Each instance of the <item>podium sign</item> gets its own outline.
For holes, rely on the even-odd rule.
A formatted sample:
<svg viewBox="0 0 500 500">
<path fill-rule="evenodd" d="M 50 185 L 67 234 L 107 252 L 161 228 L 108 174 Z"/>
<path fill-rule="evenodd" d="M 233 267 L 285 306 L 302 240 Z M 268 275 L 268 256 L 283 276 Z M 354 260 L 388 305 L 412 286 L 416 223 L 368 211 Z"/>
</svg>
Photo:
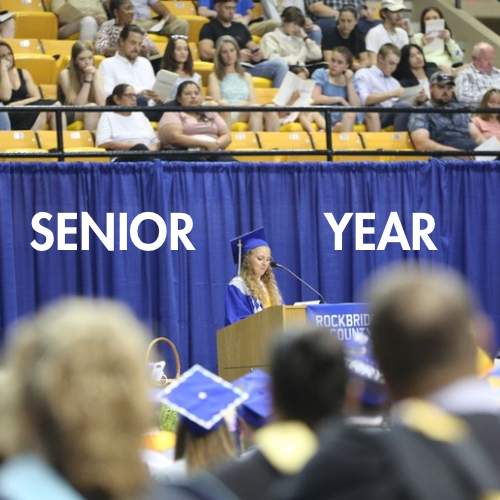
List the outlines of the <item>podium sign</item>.
<svg viewBox="0 0 500 500">
<path fill-rule="evenodd" d="M 350 371 L 366 379 L 378 382 L 382 381 L 382 376 L 373 358 L 370 341 L 370 315 L 368 311 L 368 304 L 362 303 L 343 303 L 339 304 L 316 305 L 307 307 L 307 318 L 310 323 L 316 326 L 328 329 L 343 343 L 347 365 Z"/>
</svg>

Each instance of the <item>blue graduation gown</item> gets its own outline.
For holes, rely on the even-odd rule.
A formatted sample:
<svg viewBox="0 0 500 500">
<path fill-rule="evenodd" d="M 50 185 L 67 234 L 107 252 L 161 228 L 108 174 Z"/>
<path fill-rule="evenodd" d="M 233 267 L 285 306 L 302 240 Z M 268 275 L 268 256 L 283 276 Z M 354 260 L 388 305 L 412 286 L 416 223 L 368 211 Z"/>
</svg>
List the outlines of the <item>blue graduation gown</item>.
<svg viewBox="0 0 500 500">
<path fill-rule="evenodd" d="M 232 279 L 227 288 L 225 299 L 225 326 L 229 325 L 245 318 L 264 309 L 260 301 L 256 298 L 250 295 L 249 289 L 240 276 L 237 276 Z"/>
</svg>

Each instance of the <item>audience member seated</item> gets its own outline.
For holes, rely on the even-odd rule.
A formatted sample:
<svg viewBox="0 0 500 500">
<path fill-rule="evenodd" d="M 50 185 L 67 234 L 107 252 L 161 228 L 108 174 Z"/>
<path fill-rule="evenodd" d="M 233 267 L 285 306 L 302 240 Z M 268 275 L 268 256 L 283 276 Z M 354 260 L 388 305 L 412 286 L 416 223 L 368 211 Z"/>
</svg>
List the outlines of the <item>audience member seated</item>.
<svg viewBox="0 0 500 500">
<path fill-rule="evenodd" d="M 182 378 L 169 389 L 168 393 L 161 396 L 161 400 L 170 407 L 179 412 L 175 453 L 175 460 L 170 469 L 165 470 L 164 482 L 179 481 L 188 477 L 196 477 L 212 468 L 228 462 L 236 461 L 236 448 L 233 434 L 230 431 L 225 419 L 231 415 L 237 405 L 248 398 L 247 394 L 199 365 L 195 365 L 184 373 Z M 176 495 L 167 494 L 156 497 L 177 499 Z M 208 395 L 200 405 L 200 394 Z"/>
<path fill-rule="evenodd" d="M 379 106 L 388 108 L 401 107 L 406 107 L 407 105 L 397 102 L 405 90 L 396 79 L 391 76 L 396 69 L 401 57 L 401 52 L 399 48 L 392 44 L 386 44 L 381 47 L 377 57 L 377 63 L 369 68 L 364 68 L 357 71 L 354 78 L 360 95 L 361 104 L 365 106 Z M 393 124 L 396 131 L 405 131 L 407 126 L 409 115 L 404 113 L 381 113 L 380 116 L 376 113 L 370 113 L 365 119 L 367 122 L 367 126 L 370 131 L 376 131 Z"/>
<path fill-rule="evenodd" d="M 313 99 L 315 105 L 352 106 L 360 106 L 360 100 L 353 76 L 353 72 L 350 68 L 352 63 L 353 57 L 349 50 L 345 47 L 337 47 L 332 51 L 328 69 L 319 69 L 314 72 L 312 79 L 317 82 L 312 95 Z M 339 132 L 345 132 L 352 131 L 356 117 L 355 113 L 345 113 L 339 111 L 330 113 L 332 126 L 334 131 Z"/>
<path fill-rule="evenodd" d="M 472 150 L 486 139 L 472 122 L 470 116 L 466 113 L 447 113 L 447 110 L 463 107 L 453 100 L 455 82 L 452 75 L 440 71 L 433 74 L 430 79 L 431 100 L 429 106 L 440 108 L 442 113 L 412 114 L 409 121 L 408 126 L 414 144 L 417 150 L 432 151 L 449 151 Z"/>
<path fill-rule="evenodd" d="M 370 29 L 380 23 L 380 21 L 374 21 L 372 12 L 367 9 L 364 0 L 306 0 L 305 4 L 308 12 L 312 15 L 312 19 L 321 29 L 325 39 L 328 33 L 334 28 L 339 15 L 340 9 L 346 5 L 352 5 L 358 13 L 360 21 L 359 25 L 361 33 L 365 34 Z"/>
<path fill-rule="evenodd" d="M 184 19 L 178 19 L 175 15 L 171 14 L 167 7 L 158 0 L 132 0 L 134 11 L 134 16 L 133 23 L 139 26 L 147 32 L 154 26 L 160 22 L 160 20 L 165 22 L 161 30 L 155 33 L 169 37 L 175 34 L 187 35 L 189 27 L 188 22 Z M 102 5 L 109 11 L 111 11 L 110 0 L 104 0 Z M 151 13 L 152 9 L 161 19 L 153 19 Z"/>
<path fill-rule="evenodd" d="M 59 99 L 67 105 L 88 106 L 101 106 L 105 105 L 104 89 L 101 74 L 94 64 L 94 55 L 91 46 L 86 42 L 75 42 L 72 48 L 71 58 L 69 68 L 65 69 L 59 74 L 58 81 L 58 87 Z M 67 120 L 69 124 L 75 121 L 83 121 L 85 130 L 95 131 L 100 113 L 78 112 L 76 113 L 67 113 Z"/>
<path fill-rule="evenodd" d="M 265 34 L 260 42 L 260 46 L 265 59 L 280 59 L 286 62 L 290 66 L 303 66 L 307 63 L 321 60 L 322 56 L 321 49 L 304 31 L 305 22 L 305 18 L 301 11 L 295 7 L 287 7 L 282 14 L 282 27 L 278 27 L 272 32 Z"/>
<path fill-rule="evenodd" d="M 235 498 L 242 500 L 253 500 L 273 497 L 270 493 L 280 480 L 297 474 L 313 455 L 319 445 L 316 433 L 327 419 L 336 419 L 340 428 L 342 409 L 346 394 L 347 374 L 342 346 L 335 336 L 325 330 L 312 327 L 304 327 L 300 329 L 285 331 L 279 338 L 272 350 L 270 358 L 271 389 L 273 394 L 269 398 L 274 407 L 274 421 L 256 432 L 257 446 L 239 461 L 225 465 L 213 471 L 213 475 L 235 494 Z M 242 404 L 247 404 L 252 398 L 251 388 L 242 387 L 250 392 L 250 399 Z M 292 456 L 296 467 L 290 468 Z"/>
<path fill-rule="evenodd" d="M 254 20 L 253 12 L 254 6 L 253 0 L 237 0 L 236 9 L 234 20 L 245 24 L 249 29 L 252 35 L 262 36 L 278 27 L 281 23 L 280 21 L 256 19 Z M 210 18 L 216 17 L 217 13 L 215 9 L 215 0 L 201 0 L 197 2 L 197 9 L 198 15 Z"/>
<path fill-rule="evenodd" d="M 425 58 L 421 48 L 417 45 L 413 44 L 405 45 L 401 50 L 401 59 L 393 76 L 398 80 L 402 87 L 412 87 L 422 85 L 422 92 L 417 96 L 415 104 L 419 105 L 427 101 L 430 97 L 430 86 L 429 79 L 432 74 L 439 70 L 438 66 L 433 63 L 428 63 Z"/>
<path fill-rule="evenodd" d="M 112 0 L 110 6 L 111 11 L 114 19 L 106 22 L 100 27 L 97 33 L 96 38 L 94 43 L 95 53 L 108 57 L 112 56 L 117 52 L 119 43 L 119 36 L 123 28 L 131 24 L 134 16 L 134 8 L 131 0 Z M 142 43 L 140 56 L 147 57 L 159 54 L 158 49 L 149 36 L 145 35 Z"/>
<path fill-rule="evenodd" d="M 238 43 L 241 54 L 241 59 L 245 66 L 245 70 L 253 76 L 268 78 L 273 80 L 273 87 L 279 88 L 288 71 L 288 67 L 286 63 L 278 59 L 263 61 L 263 55 L 261 51 L 253 40 L 248 29 L 244 24 L 233 21 L 235 13 L 236 3 L 234 0 L 217 0 L 215 4 L 215 8 L 217 16 L 204 25 L 201 30 L 199 40 L 199 50 L 201 59 L 208 61 L 213 61 L 215 54 L 215 46 L 217 41 L 221 36 L 226 35 L 232 36 Z"/>
<path fill-rule="evenodd" d="M 161 148 L 158 138 L 149 121 L 142 112 L 120 111 L 115 112 L 109 112 L 103 113 L 98 123 L 96 134 L 96 145 L 110 150 L 119 151 L 157 151 Z M 133 106 L 137 105 L 136 95 L 133 88 L 126 84 L 120 84 L 114 88 L 112 93 L 106 100 L 106 105 L 120 107 Z M 144 161 L 150 157 L 146 155 L 138 155 L 118 158 L 119 161 Z"/>
<path fill-rule="evenodd" d="M 133 87 L 134 91 L 137 96 L 137 104 L 141 106 L 151 105 L 152 106 L 162 104 L 156 93 L 152 89 L 156 80 L 153 68 L 149 60 L 139 55 L 141 50 L 144 37 L 142 29 L 135 25 L 131 24 L 123 28 L 119 36 L 119 48 L 114 56 L 106 59 L 102 62 L 99 68 L 103 79 L 105 94 L 106 96 L 110 95 L 114 88 L 121 83 L 126 83 Z M 158 121 L 161 117 L 162 112 L 152 107 L 150 111 L 146 112 L 146 116 L 153 121 Z"/>
<path fill-rule="evenodd" d="M 0 40 L 0 99 L 3 104 L 9 106 L 41 105 L 48 106 L 52 105 L 56 106 L 61 104 L 57 101 L 41 99 L 41 94 L 30 73 L 24 69 L 19 69 L 15 67 L 15 61 L 12 49 L 6 42 Z M 44 128 L 48 122 L 51 130 L 56 130 L 57 126 L 56 121 L 56 114 L 51 112 L 29 113 L 19 113 L 12 111 L 8 113 L 12 130 L 39 130 Z M 63 122 L 63 128 L 66 129 L 66 121 L 64 112 L 62 116 Z"/>
<path fill-rule="evenodd" d="M 472 61 L 469 67 L 459 72 L 456 82 L 456 97 L 460 104 L 466 106 L 477 107 L 484 93 L 491 88 L 500 88 L 500 69 L 493 66 L 495 58 L 495 52 L 493 47 L 487 43 L 481 42 L 474 46 L 471 56 Z"/>
<path fill-rule="evenodd" d="M 175 35 L 170 38 L 161 62 L 160 68 L 175 73 L 179 75 L 172 90 L 170 98 L 175 99 L 178 86 L 185 81 L 192 81 L 196 83 L 200 86 L 202 85 L 202 79 L 201 75 L 195 72 L 193 68 L 193 60 L 187 37 L 180 35 Z"/>
<path fill-rule="evenodd" d="M 58 16 L 59 34 L 59 39 L 67 39 L 72 35 L 79 32 L 79 39 L 83 41 L 87 40 L 93 41 L 99 25 L 107 20 L 107 15 L 100 0 L 53 0 L 51 6 L 52 11 Z"/>
<path fill-rule="evenodd" d="M 413 36 L 410 19 L 404 18 L 404 13 L 407 9 L 404 5 L 403 0 L 382 0 L 381 5 L 380 17 L 381 15 L 383 22 L 370 30 L 366 35 L 365 42 L 366 48 L 369 53 L 371 64 L 374 65 L 377 63 L 377 56 L 381 47 L 385 44 L 392 44 L 400 49 L 404 46 L 410 43 L 410 40 Z"/>
<path fill-rule="evenodd" d="M 12 16 L 0 23 L 0 38 L 15 38 L 15 29 L 16 25 L 15 20 L 13 13 L 8 13 Z M 8 11 L 3 11 L 1 5 L 0 1 L 0 11 L 7 15 Z"/>
<path fill-rule="evenodd" d="M 149 395 L 150 388 L 144 367 L 144 355 L 149 334 L 126 306 L 102 298 L 61 300 L 44 308 L 34 316 L 18 322 L 11 336 L 5 371 L 11 383 L 2 388 L 2 416 L 11 422 L 0 430 L 18 437 L 11 447 L 11 454 L 0 469 L 0 496 L 5 499 L 104 499 L 111 500 L 147 498 L 149 478 L 140 458 L 140 450 L 144 433 L 148 430 L 152 411 Z"/>
<path fill-rule="evenodd" d="M 240 64 L 240 52 L 237 41 L 228 35 L 219 38 L 216 45 L 214 73 L 209 75 L 208 90 L 209 95 L 221 105 L 258 105 L 251 76 L 243 70 Z M 241 121 L 248 122 L 250 131 L 261 131 L 263 127 L 263 120 L 262 113 L 236 112 L 221 113 L 229 127 L 235 122 Z M 264 116 L 265 130 L 270 131 L 279 131 L 278 115 L 274 112 L 265 112 Z"/>
<path fill-rule="evenodd" d="M 498 113 L 478 114 L 472 119 L 474 124 L 483 136 L 487 139 L 495 135 L 500 140 L 500 88 L 492 88 L 485 93 L 478 108 L 485 108 L 483 109 L 491 108 L 498 109 Z"/>
<path fill-rule="evenodd" d="M 370 60 L 365 46 L 364 35 L 359 31 L 358 24 L 358 11 L 351 5 L 345 5 L 339 11 L 339 16 L 336 26 L 327 32 L 322 44 L 323 55 L 326 62 L 330 61 L 331 54 L 334 48 L 342 46 L 346 47 L 353 55 L 355 59 L 352 66 L 353 72 L 363 67 L 368 67 Z"/>
<path fill-rule="evenodd" d="M 281 23 L 281 15 L 284 9 L 291 6 L 298 8 L 306 17 L 304 30 L 318 45 L 321 45 L 322 39 L 322 32 L 320 27 L 313 23 L 309 16 L 307 17 L 303 0 L 263 0 L 261 4 L 262 13 L 265 19 L 273 20 L 278 23 Z"/>
<path fill-rule="evenodd" d="M 438 33 L 426 34 L 426 22 L 440 19 L 444 19 L 442 12 L 435 7 L 428 7 L 422 11 L 420 22 L 421 32 L 414 35 L 413 41 L 421 47 L 427 61 L 434 63 L 439 66 L 442 70 L 450 73 L 453 71 L 452 67 L 463 64 L 464 55 L 460 47 L 453 38 L 450 30 L 445 21 L 445 29 Z M 439 47 L 431 43 L 437 37 L 444 41 L 444 47 Z"/>
<path fill-rule="evenodd" d="M 160 121 L 158 128 L 161 144 L 164 149 L 221 151 L 225 150 L 232 140 L 226 123 L 219 114 L 194 111 L 166 111 Z M 186 107 L 196 107 L 202 105 L 202 94 L 199 86 L 195 82 L 185 81 L 178 88 L 176 99 L 176 105 Z M 206 156 L 201 153 L 199 156 L 179 157 L 180 160 L 193 161 L 215 161 L 233 160 L 226 156 Z"/>
</svg>

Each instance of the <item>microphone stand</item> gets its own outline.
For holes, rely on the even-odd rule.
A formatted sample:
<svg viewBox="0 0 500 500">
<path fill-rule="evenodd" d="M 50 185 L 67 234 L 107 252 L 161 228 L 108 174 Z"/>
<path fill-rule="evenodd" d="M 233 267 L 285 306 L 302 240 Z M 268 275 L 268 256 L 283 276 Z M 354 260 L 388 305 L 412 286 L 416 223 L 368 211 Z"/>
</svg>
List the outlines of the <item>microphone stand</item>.
<svg viewBox="0 0 500 500">
<path fill-rule="evenodd" d="M 274 261 L 270 262 L 271 267 L 276 268 L 282 269 L 286 271 L 321 298 L 321 302 L 320 303 L 326 304 L 326 301 L 322 294 L 297 275 L 292 271 L 286 267 Z"/>
</svg>

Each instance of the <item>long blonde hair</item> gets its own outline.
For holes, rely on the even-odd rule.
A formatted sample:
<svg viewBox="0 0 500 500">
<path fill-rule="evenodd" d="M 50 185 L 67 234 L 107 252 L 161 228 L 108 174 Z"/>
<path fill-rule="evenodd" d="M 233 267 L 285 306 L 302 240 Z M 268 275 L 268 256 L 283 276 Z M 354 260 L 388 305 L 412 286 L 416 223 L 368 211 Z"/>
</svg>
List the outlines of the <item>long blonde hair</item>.
<svg viewBox="0 0 500 500">
<path fill-rule="evenodd" d="M 223 35 L 217 40 L 215 49 L 214 64 L 214 71 L 216 76 L 218 80 L 222 81 L 226 74 L 226 67 L 223 61 L 221 56 L 222 46 L 226 43 L 231 43 L 235 49 L 237 57 L 235 63 L 235 70 L 240 76 L 244 76 L 245 72 L 240 63 L 241 57 L 240 50 L 237 41 L 231 36 L 227 35 Z"/>
<path fill-rule="evenodd" d="M 72 46 L 70 63 L 68 67 L 69 73 L 69 80 L 70 86 L 68 94 L 65 98 L 65 104 L 72 104 L 73 101 L 79 93 L 82 86 L 81 79 L 83 76 L 83 72 L 78 66 L 76 61 L 79 54 L 86 50 L 94 53 L 93 47 L 87 42 L 76 41 Z M 91 87 L 89 95 L 89 102 L 94 102 L 93 93 L 93 88 Z"/>
<path fill-rule="evenodd" d="M 87 498 L 99 496 L 112 500 L 139 495 L 147 486 L 147 473 L 140 459 L 143 433 L 147 430 L 152 418 L 148 379 L 144 359 L 146 334 L 142 326 L 128 309 L 122 305 L 108 300 L 65 299 L 43 310 L 32 320 L 26 320 L 17 327 L 7 359 L 7 367 L 16 386 L 16 402 L 9 400 L 9 409 L 23 431 L 18 447 L 27 450 L 40 449 L 51 465 L 63 475 L 74 488 Z"/>
<path fill-rule="evenodd" d="M 259 280 L 255 275 L 250 266 L 250 257 L 255 249 L 252 249 L 245 254 L 243 258 L 240 274 L 241 277 L 247 286 L 251 295 L 259 300 L 264 307 L 269 300 L 272 305 L 280 305 L 282 302 L 281 294 L 277 285 L 272 267 L 269 266 L 267 270 Z M 265 290 L 264 291 L 262 285 L 264 285 Z"/>
<path fill-rule="evenodd" d="M 208 470 L 227 461 L 236 460 L 235 442 L 224 420 L 218 428 L 206 434 L 199 436 L 193 434 L 180 418 L 177 429 L 177 439 L 175 455 L 175 460 L 185 459 L 187 466 L 189 475 L 193 475 L 197 473 L 201 470 Z"/>
</svg>

